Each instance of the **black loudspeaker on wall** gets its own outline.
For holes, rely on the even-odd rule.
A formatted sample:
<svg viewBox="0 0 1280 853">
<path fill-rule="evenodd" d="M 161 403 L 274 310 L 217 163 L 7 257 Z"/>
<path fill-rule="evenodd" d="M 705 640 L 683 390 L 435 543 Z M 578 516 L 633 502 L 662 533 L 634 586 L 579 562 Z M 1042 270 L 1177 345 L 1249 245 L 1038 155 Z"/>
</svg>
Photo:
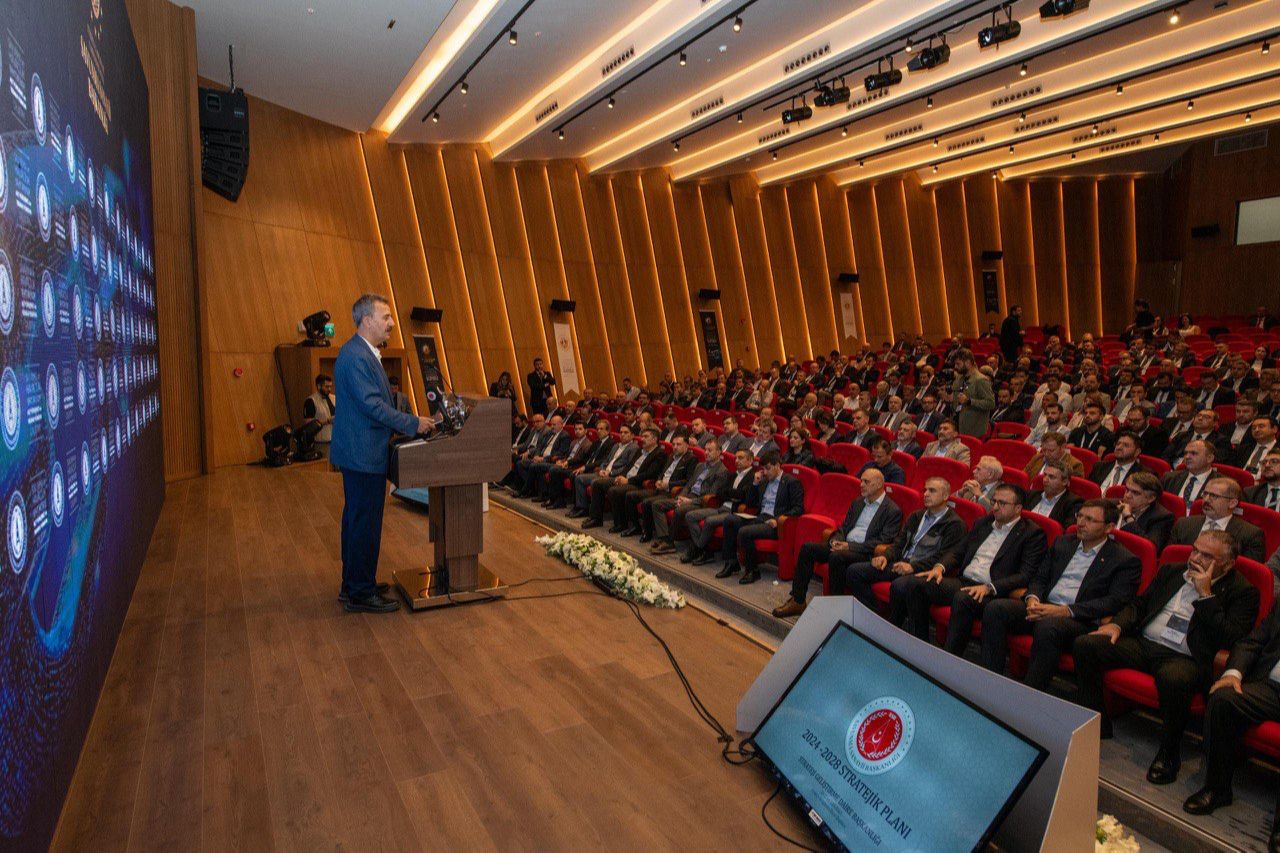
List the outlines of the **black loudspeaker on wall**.
<svg viewBox="0 0 1280 853">
<path fill-rule="evenodd" d="M 442 309 L 432 308 L 428 308 L 416 306 L 411 309 L 410 315 L 413 320 L 421 322 L 436 323 L 440 322 L 443 313 Z"/>
<path fill-rule="evenodd" d="M 720 300 L 720 292 L 718 289 L 708 288 L 703 288 L 698 291 L 698 298 L 704 300 Z"/>
<path fill-rule="evenodd" d="M 550 310 L 558 312 L 573 313 L 576 307 L 576 300 L 571 300 L 553 299 L 550 304 Z"/>
<path fill-rule="evenodd" d="M 1203 239 L 1217 236 L 1220 232 L 1220 226 L 1216 223 L 1201 225 L 1192 227 L 1191 232 L 1191 236 L 1196 239 Z"/>
<path fill-rule="evenodd" d="M 201 148 L 202 182 L 208 188 L 233 202 L 237 200 L 246 179 L 249 162 L 249 120 L 247 98 L 243 90 L 229 91 L 201 88 L 198 93 Z"/>
<path fill-rule="evenodd" d="M 856 272 L 843 272 L 838 274 L 838 282 L 844 284 L 857 284 L 860 280 L 860 275 Z"/>
<path fill-rule="evenodd" d="M 981 254 L 981 260 L 984 262 L 1002 261 L 1003 255 L 1002 250 L 984 250 Z"/>
</svg>

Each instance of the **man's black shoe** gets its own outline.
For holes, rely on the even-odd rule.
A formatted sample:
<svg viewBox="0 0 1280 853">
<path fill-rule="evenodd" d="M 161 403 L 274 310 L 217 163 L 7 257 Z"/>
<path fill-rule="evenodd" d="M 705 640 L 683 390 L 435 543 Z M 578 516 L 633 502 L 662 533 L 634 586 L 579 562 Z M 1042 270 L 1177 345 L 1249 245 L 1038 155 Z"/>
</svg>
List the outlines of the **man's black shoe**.
<svg viewBox="0 0 1280 853">
<path fill-rule="evenodd" d="M 652 540 L 652 536 L 647 533 L 642 533 L 638 540 L 641 543 L 647 543 Z"/>
<path fill-rule="evenodd" d="M 760 580 L 761 576 L 759 571 L 754 569 L 744 572 L 744 576 L 739 579 L 739 584 L 750 584 Z"/>
<path fill-rule="evenodd" d="M 704 551 L 697 554 L 691 562 L 693 565 L 700 566 L 712 562 L 715 558 L 713 554 Z"/>
<path fill-rule="evenodd" d="M 390 591 L 390 584 L 385 582 L 380 582 L 375 585 L 375 592 L 380 595 Z M 345 603 L 349 600 L 349 596 L 341 590 L 338 596 L 339 602 Z"/>
<path fill-rule="evenodd" d="M 583 517 L 587 514 L 580 510 L 576 506 L 567 513 L 567 518 L 571 519 L 575 519 Z"/>
<path fill-rule="evenodd" d="M 690 564 L 702 554 L 701 548 L 691 547 L 688 551 L 682 553 L 679 559 L 682 564 Z"/>
<path fill-rule="evenodd" d="M 1183 809 L 1190 814 L 1199 815 L 1208 815 L 1218 808 L 1230 805 L 1233 801 L 1232 792 L 1216 792 L 1206 786 L 1193 794 L 1184 802 Z"/>
<path fill-rule="evenodd" d="M 603 522 L 588 518 L 580 527 L 585 530 L 603 527 Z"/>
<path fill-rule="evenodd" d="M 1175 782 L 1180 768 L 1180 759 L 1161 752 L 1157 754 L 1149 768 L 1146 779 L 1154 785 L 1166 785 Z"/>
<path fill-rule="evenodd" d="M 344 609 L 348 612 L 387 613 L 400 610 L 400 602 L 375 594 L 366 597 L 344 601 Z"/>
<path fill-rule="evenodd" d="M 623 530 L 620 534 L 621 537 L 626 538 L 634 537 L 641 533 L 641 529 L 636 526 L 629 526 Z"/>
<path fill-rule="evenodd" d="M 736 561 L 730 561 L 718 572 L 715 575 L 716 578 L 726 578 L 736 574 L 740 567 Z"/>
<path fill-rule="evenodd" d="M 620 525 L 615 524 L 608 527 L 608 532 L 612 534 L 618 534 L 622 533 L 625 528 Z"/>
</svg>

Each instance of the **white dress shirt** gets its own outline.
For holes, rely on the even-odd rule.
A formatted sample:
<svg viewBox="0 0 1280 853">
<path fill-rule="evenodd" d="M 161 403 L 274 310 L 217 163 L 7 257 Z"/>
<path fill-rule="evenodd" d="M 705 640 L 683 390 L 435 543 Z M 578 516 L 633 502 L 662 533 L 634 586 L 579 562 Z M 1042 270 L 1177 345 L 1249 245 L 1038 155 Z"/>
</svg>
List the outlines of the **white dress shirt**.
<svg viewBox="0 0 1280 853">
<path fill-rule="evenodd" d="M 865 542 L 870 523 L 885 499 L 883 493 L 875 502 L 866 502 L 863 509 L 853 527 L 846 536 L 846 541 L 853 544 L 861 544 Z"/>
<path fill-rule="evenodd" d="M 963 573 L 963 578 L 974 583 L 991 587 L 991 568 L 994 558 L 1005 541 L 1013 526 L 1017 523 L 1016 519 L 1012 522 L 1002 524 L 998 522 L 994 523 L 990 533 L 976 551 L 973 558 Z"/>
<path fill-rule="evenodd" d="M 1193 611 L 1193 605 L 1201 596 L 1191 581 L 1187 580 L 1171 598 L 1160 612 L 1147 625 L 1143 631 L 1143 636 L 1151 642 L 1163 645 L 1190 657 L 1191 651 L 1187 642 L 1188 627 Z"/>
<path fill-rule="evenodd" d="M 1087 550 L 1082 541 L 1048 596 L 1048 602 L 1055 604 L 1070 606 L 1074 604 L 1087 572 L 1098 555 L 1102 542 L 1091 550 Z"/>
<path fill-rule="evenodd" d="M 363 342 L 368 346 L 378 360 L 381 361 L 382 357 L 379 349 L 362 336 L 358 335 Z"/>
<path fill-rule="evenodd" d="M 1051 498 L 1046 494 L 1043 495 L 1040 501 L 1031 511 L 1043 516 L 1049 517 L 1057 503 L 1067 493 L 1066 490 Z"/>
</svg>

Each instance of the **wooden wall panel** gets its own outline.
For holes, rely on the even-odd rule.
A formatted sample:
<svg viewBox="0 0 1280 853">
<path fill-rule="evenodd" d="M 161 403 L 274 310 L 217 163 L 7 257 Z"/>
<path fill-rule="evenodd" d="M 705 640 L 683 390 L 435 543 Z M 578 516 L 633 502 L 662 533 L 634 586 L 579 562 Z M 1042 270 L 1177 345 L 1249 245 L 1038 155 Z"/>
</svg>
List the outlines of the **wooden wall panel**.
<svg viewBox="0 0 1280 853">
<path fill-rule="evenodd" d="M 816 181 L 806 181 L 787 187 L 787 198 L 794 237 L 794 244 L 813 354 L 825 354 L 839 347 L 838 320 L 833 297 L 835 277 L 829 273 Z"/>
<path fill-rule="evenodd" d="M 669 173 L 662 168 L 641 172 L 640 184 L 669 343 L 674 368 L 693 371 L 706 366 L 705 358 L 699 346 L 680 240 Z"/>
<path fill-rule="evenodd" d="M 705 218 L 712 259 L 721 296 L 719 300 L 727 351 L 735 362 L 740 358 L 748 366 L 759 366 L 762 362 L 748 296 L 748 292 L 739 245 L 730 189 L 726 181 L 700 186 L 699 191 Z"/>
<path fill-rule="evenodd" d="M 837 309 L 837 327 L 842 350 L 850 350 L 867 338 L 861 303 L 861 287 L 857 284 L 839 283 L 841 273 L 858 273 L 855 256 L 847 200 L 844 191 L 826 176 L 816 179 L 815 186 L 818 199 L 829 280 L 834 288 L 833 302 Z M 846 318 L 840 297 L 841 293 L 848 293 L 853 307 L 852 317 Z"/>
<path fill-rule="evenodd" d="M 876 210 L 884 269 L 895 339 L 921 331 L 920 306 L 917 292 L 918 286 L 907 217 L 905 191 L 902 178 L 892 178 L 876 184 L 875 190 Z"/>
<path fill-rule="evenodd" d="M 1137 240 L 1135 206 L 1135 180 L 1130 175 L 1101 179 L 1097 185 L 1101 304 L 1100 308 L 1103 326 L 1109 332 L 1122 330 L 1130 321 L 1136 284 L 1137 268 Z"/>
<path fill-rule="evenodd" d="M 637 173 L 621 173 L 609 179 L 617 215 L 616 220 L 620 235 L 644 364 L 649 383 L 654 385 L 666 374 L 675 372 L 671 345 L 643 194 Z"/>
<path fill-rule="evenodd" d="M 749 302 L 761 365 L 768 365 L 772 360 L 785 360 L 786 352 L 779 312 L 779 305 L 774 286 L 759 197 L 759 186 L 753 175 L 741 175 L 729 179 L 729 185 L 738 244 L 749 297 Z"/>
<path fill-rule="evenodd" d="M 761 188 L 758 195 L 764 228 L 765 244 L 774 286 L 785 348 L 788 355 L 796 354 L 803 360 L 813 352 L 799 272 L 787 199 L 787 188 L 780 186 Z"/>
<path fill-rule="evenodd" d="M 868 345 L 874 347 L 885 341 L 893 341 L 895 332 L 882 249 L 875 188 L 868 184 L 859 184 L 849 189 L 846 195 L 856 256 L 858 261 L 859 283 L 865 327 L 865 338 Z"/>
<path fill-rule="evenodd" d="M 441 152 L 449 199 L 456 228 L 467 293 L 470 300 L 485 376 L 491 380 L 506 369 L 517 379 L 517 406 L 528 407 L 527 392 L 522 376 L 527 372 L 517 360 L 502 287 L 502 280 L 490 227 L 476 151 L 468 146 L 446 146 Z"/>
<path fill-rule="evenodd" d="M 487 380 L 470 300 L 440 152 L 437 148 L 413 147 L 405 150 L 404 155 L 416 225 L 430 278 L 435 307 L 442 310 L 441 341 L 447 353 L 453 387 L 460 390 L 489 388 Z"/>
<path fill-rule="evenodd" d="M 589 233 L 591 254 L 603 309 L 609 329 L 617 386 L 621 386 L 623 379 L 628 377 L 638 384 L 645 382 L 647 377 L 646 362 L 643 355 L 636 310 L 632 300 L 631 286 L 618 224 L 618 216 L 610 181 L 607 176 L 587 176 L 584 170 L 576 174 L 576 184 L 580 186 L 586 225 Z M 555 192 L 558 185 L 553 173 L 553 197 L 560 198 Z"/>
<path fill-rule="evenodd" d="M 952 180 L 933 187 L 935 216 L 937 224 L 943 274 L 947 297 L 951 333 L 966 336 L 975 336 L 986 328 L 985 324 L 979 327 L 975 297 L 974 268 L 971 257 L 971 241 L 966 210 L 965 185 L 962 180 Z"/>
<path fill-rule="evenodd" d="M 211 436 L 213 417 L 207 306 L 203 305 L 199 244 L 203 212 L 200 189 L 195 23 L 193 10 L 161 0 L 127 0 L 126 5 L 149 91 L 149 125 L 151 134 L 152 202 L 157 322 L 165 480 L 172 481 L 211 471 L 215 465 Z"/>
<path fill-rule="evenodd" d="M 1028 189 L 1031 205 L 1033 254 L 1035 261 L 1034 279 L 1040 315 L 1045 323 L 1061 324 L 1070 338 L 1071 328 L 1067 300 L 1067 285 L 1062 193 L 1062 181 L 1056 178 L 1028 182 Z"/>
<path fill-rule="evenodd" d="M 733 357 L 720 300 L 700 300 L 697 294 L 700 289 L 718 289 L 718 284 L 701 193 L 696 183 L 683 183 L 672 186 L 673 202 L 690 309 L 700 354 L 704 364 L 711 367 L 700 325 L 702 311 L 713 311 L 719 331 L 721 358 L 726 369 L 733 368 Z"/>
<path fill-rule="evenodd" d="M 1007 313 L 1009 303 L 1005 274 L 1004 260 L 987 262 L 981 259 L 985 251 L 1001 251 L 1003 247 L 997 189 L 999 182 L 982 174 L 963 180 L 966 220 L 969 232 L 971 264 L 975 297 L 980 323 L 984 328 L 991 323 L 999 324 Z M 983 272 L 989 270 L 995 272 L 999 299 L 999 312 L 987 312 L 983 279 Z"/>
<path fill-rule="evenodd" d="M 1101 334 L 1102 321 L 1098 202 L 1098 183 L 1093 177 L 1063 181 L 1062 190 L 1067 288 L 1072 335 L 1078 340 L 1084 333 Z"/>
<path fill-rule="evenodd" d="M 1028 181 L 998 181 L 996 188 L 1003 255 L 1003 266 L 1008 304 L 1020 304 L 1023 308 L 1023 327 L 1042 324 L 1038 304 L 1030 193 Z"/>
<path fill-rule="evenodd" d="M 910 173 L 902 178 L 906 207 L 911 249 L 917 287 L 917 299 L 922 333 L 928 340 L 937 340 L 951 335 L 951 306 L 944 275 L 942 251 L 934 192 L 921 186 L 918 177 Z"/>
</svg>

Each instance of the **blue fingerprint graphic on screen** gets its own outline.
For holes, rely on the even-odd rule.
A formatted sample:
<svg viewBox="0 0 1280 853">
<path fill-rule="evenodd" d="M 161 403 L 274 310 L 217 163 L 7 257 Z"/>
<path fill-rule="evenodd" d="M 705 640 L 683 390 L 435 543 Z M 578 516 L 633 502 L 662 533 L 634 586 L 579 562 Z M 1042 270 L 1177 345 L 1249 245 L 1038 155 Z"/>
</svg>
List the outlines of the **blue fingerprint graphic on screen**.
<svg viewBox="0 0 1280 853">
<path fill-rule="evenodd" d="M 163 493 L 158 372 L 139 369 L 157 361 L 148 97 L 122 0 L 0 0 L 0 451 L 0 509 L 3 513 L 0 558 L 0 849 L 46 846 L 100 688 Z M 90 42 L 97 68 L 90 70 L 80 52 Z"/>
</svg>

